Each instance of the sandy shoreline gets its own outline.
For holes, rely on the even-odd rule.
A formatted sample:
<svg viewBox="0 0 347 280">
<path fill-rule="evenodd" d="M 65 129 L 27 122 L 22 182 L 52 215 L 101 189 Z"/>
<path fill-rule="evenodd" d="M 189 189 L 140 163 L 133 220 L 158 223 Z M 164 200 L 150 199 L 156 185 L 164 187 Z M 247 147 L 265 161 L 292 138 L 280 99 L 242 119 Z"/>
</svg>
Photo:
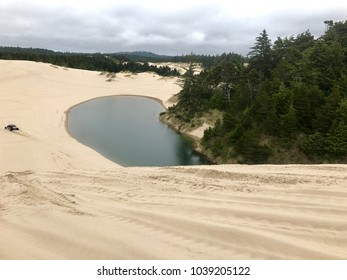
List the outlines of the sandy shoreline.
<svg viewBox="0 0 347 280">
<path fill-rule="evenodd" d="M 159 99 L 166 107 L 171 96 L 179 91 L 175 78 L 162 78 L 152 73 L 133 75 L 118 73 L 114 82 L 108 82 L 97 72 L 60 68 L 41 63 L 0 60 L 0 121 L 3 126 L 13 121 L 22 131 L 12 133 L 1 128 L 0 133 L 0 259 L 347 259 L 347 165 L 267 165 L 249 166 L 235 165 L 147 168 L 123 168 L 103 157 L 93 150 L 82 145 L 70 136 L 65 128 L 67 110 L 79 103 L 102 96 L 119 95 L 139 95 Z"/>
<path fill-rule="evenodd" d="M 47 64 L 22 61 L 0 61 L 0 83 L 1 97 L 3 101 L 0 105 L 1 114 L 0 121 L 4 126 L 11 122 L 15 123 L 22 131 L 16 133 L 0 130 L 0 136 L 4 140 L 1 158 L 8 164 L 0 166 L 1 171 L 18 171 L 35 169 L 35 170 L 83 168 L 114 168 L 116 165 L 89 148 L 79 144 L 76 140 L 70 137 L 66 131 L 65 123 L 67 118 L 66 113 L 70 108 L 88 100 L 104 96 L 121 95 L 133 95 L 144 96 L 159 100 L 166 107 L 170 104 L 167 100 L 180 90 L 175 78 L 163 78 L 153 73 L 144 73 L 133 75 L 126 73 L 118 73 L 113 82 L 106 82 L 105 77 L 96 72 L 71 69 L 66 70 L 61 67 L 51 66 Z"/>
<path fill-rule="evenodd" d="M 97 99 L 106 97 L 110 97 L 108 96 L 100 96 L 98 97 L 92 98 L 88 100 L 86 100 L 74 105 L 69 108 L 64 112 L 65 116 L 65 129 L 69 135 L 70 137 L 75 139 L 72 135 L 68 127 L 68 115 L 71 110 L 75 107 L 86 102 L 88 102 Z M 158 98 L 142 95 L 136 95 L 136 96 L 148 98 L 153 100 L 157 102 L 166 110 L 168 107 L 168 105 L 165 105 L 164 101 Z M 133 95 L 113 95 L 116 96 L 135 96 Z M 76 139 L 82 146 L 84 144 L 80 142 Z M 117 165 L 116 162 L 115 164 Z"/>
</svg>

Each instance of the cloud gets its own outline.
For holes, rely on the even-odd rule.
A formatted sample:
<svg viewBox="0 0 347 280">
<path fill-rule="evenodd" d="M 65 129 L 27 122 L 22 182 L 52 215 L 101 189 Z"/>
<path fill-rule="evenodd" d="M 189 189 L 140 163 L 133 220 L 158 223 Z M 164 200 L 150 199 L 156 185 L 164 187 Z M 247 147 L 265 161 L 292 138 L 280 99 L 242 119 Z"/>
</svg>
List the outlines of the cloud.
<svg viewBox="0 0 347 280">
<path fill-rule="evenodd" d="M 285 2 L 268 0 L 260 1 L 244 1 L 234 2 L 223 0 L 216 1 L 208 0 L 176 0 L 174 4 L 166 1 L 153 0 L 139 1 L 95 0 L 85 1 L 73 1 L 63 0 L 57 1 L 21 0 L 2 0 L 0 7 L 0 37 L 2 45 L 11 45 L 39 47 L 65 51 L 100 52 L 111 52 L 133 50 L 145 50 L 157 52 L 163 54 L 200 53 L 213 54 L 232 51 L 247 54 L 255 39 L 262 30 L 266 29 L 273 40 L 278 36 L 285 36 L 296 35 L 309 29 L 314 35 L 319 36 L 324 32 L 324 19 L 343 20 L 347 12 L 347 4 L 338 0 L 313 4 L 308 1 L 294 0 Z"/>
</svg>

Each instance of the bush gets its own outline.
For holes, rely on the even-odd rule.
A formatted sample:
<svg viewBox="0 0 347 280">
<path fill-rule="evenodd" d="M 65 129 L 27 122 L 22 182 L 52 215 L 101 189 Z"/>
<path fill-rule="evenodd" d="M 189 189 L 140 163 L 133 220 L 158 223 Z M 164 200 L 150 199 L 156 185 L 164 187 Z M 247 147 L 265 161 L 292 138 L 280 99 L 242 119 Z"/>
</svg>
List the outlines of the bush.
<svg viewBox="0 0 347 280">
<path fill-rule="evenodd" d="M 317 157 L 322 157 L 325 153 L 326 155 L 326 141 L 322 134 L 318 132 L 314 133 L 314 134 L 306 136 L 301 145 L 301 148 L 306 155 L 310 158 L 313 159 Z"/>
<path fill-rule="evenodd" d="M 262 145 L 262 146 L 258 144 L 258 140 L 259 138 L 254 131 L 250 130 L 252 131 L 246 131 L 238 141 L 236 142 L 235 147 L 235 151 L 243 157 L 244 164 L 245 163 L 265 163 L 269 157 L 272 153 L 271 148 L 266 145 Z"/>
</svg>

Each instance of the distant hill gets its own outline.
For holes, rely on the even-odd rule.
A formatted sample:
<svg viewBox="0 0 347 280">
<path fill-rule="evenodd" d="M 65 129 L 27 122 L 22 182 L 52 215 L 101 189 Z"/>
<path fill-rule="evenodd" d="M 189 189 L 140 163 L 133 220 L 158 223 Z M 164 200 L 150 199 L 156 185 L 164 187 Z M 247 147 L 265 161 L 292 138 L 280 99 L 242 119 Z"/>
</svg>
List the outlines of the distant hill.
<svg viewBox="0 0 347 280">
<path fill-rule="evenodd" d="M 0 46 L 0 59 L 17 59 L 46 62 L 69 67 L 93 70 L 103 70 L 110 71 L 112 68 L 115 72 L 119 71 L 108 65 L 111 61 L 117 64 L 120 71 L 125 70 L 120 64 L 127 62 L 154 62 L 201 63 L 204 68 L 209 68 L 217 65 L 223 61 L 233 61 L 237 60 L 243 62 L 245 58 L 238 54 L 232 53 L 217 55 L 213 56 L 209 55 L 200 55 L 194 54 L 177 56 L 161 55 L 152 52 L 144 51 L 123 52 L 105 53 L 84 53 L 62 52 L 38 48 L 5 47 Z M 165 73 L 161 73 L 161 75 L 167 75 L 169 70 L 165 69 Z M 170 75 L 178 75 L 175 71 L 174 73 L 170 73 Z M 153 69 L 145 69 L 149 71 L 153 71 Z"/>
<path fill-rule="evenodd" d="M 164 55 L 160 55 L 152 52 L 144 51 L 135 51 L 131 52 L 117 52 L 112 54 L 112 55 L 121 56 L 128 58 L 129 60 L 138 61 L 161 61 L 159 62 L 168 61 L 172 61 L 174 57 L 172 56 Z"/>
</svg>

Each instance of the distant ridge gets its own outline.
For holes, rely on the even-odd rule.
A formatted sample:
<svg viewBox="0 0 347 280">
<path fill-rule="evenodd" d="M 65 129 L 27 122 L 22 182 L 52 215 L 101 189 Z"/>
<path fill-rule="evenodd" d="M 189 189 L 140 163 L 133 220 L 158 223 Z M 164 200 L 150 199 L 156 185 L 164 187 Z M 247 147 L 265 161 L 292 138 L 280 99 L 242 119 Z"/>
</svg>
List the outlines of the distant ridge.
<svg viewBox="0 0 347 280">
<path fill-rule="evenodd" d="M 46 62 L 68 67 L 91 70 L 101 70 L 117 72 L 125 70 L 134 71 L 154 71 L 156 72 L 161 75 L 178 75 L 178 72 L 168 73 L 170 69 L 165 69 L 163 73 L 158 73 L 164 70 L 149 69 L 148 65 L 145 65 L 147 69 L 138 69 L 139 67 L 133 65 L 133 63 L 140 62 L 143 64 L 145 62 L 158 62 L 197 63 L 201 63 L 204 68 L 208 68 L 217 65 L 222 61 L 230 61 L 235 60 L 240 61 L 244 61 L 245 58 L 241 55 L 233 53 L 224 53 L 220 55 L 202 55 L 192 53 L 188 55 L 183 54 L 179 56 L 161 55 L 147 51 L 138 51 L 101 53 L 99 52 L 92 53 L 55 51 L 41 48 L 28 48 L 5 46 L 0 46 L 0 59 L 8 59 L 38 61 Z M 131 62 L 128 66 L 123 62 Z M 133 69 L 122 69 L 127 67 Z M 117 64 L 117 66 L 109 64 Z M 142 64 L 140 68 L 144 68 Z"/>
<path fill-rule="evenodd" d="M 164 55 L 160 55 L 152 52 L 144 51 L 134 51 L 130 52 L 117 52 L 112 54 L 124 56 L 132 60 L 146 60 L 150 59 L 161 60 L 166 60 L 171 59 L 174 57 L 172 56 Z"/>
</svg>

